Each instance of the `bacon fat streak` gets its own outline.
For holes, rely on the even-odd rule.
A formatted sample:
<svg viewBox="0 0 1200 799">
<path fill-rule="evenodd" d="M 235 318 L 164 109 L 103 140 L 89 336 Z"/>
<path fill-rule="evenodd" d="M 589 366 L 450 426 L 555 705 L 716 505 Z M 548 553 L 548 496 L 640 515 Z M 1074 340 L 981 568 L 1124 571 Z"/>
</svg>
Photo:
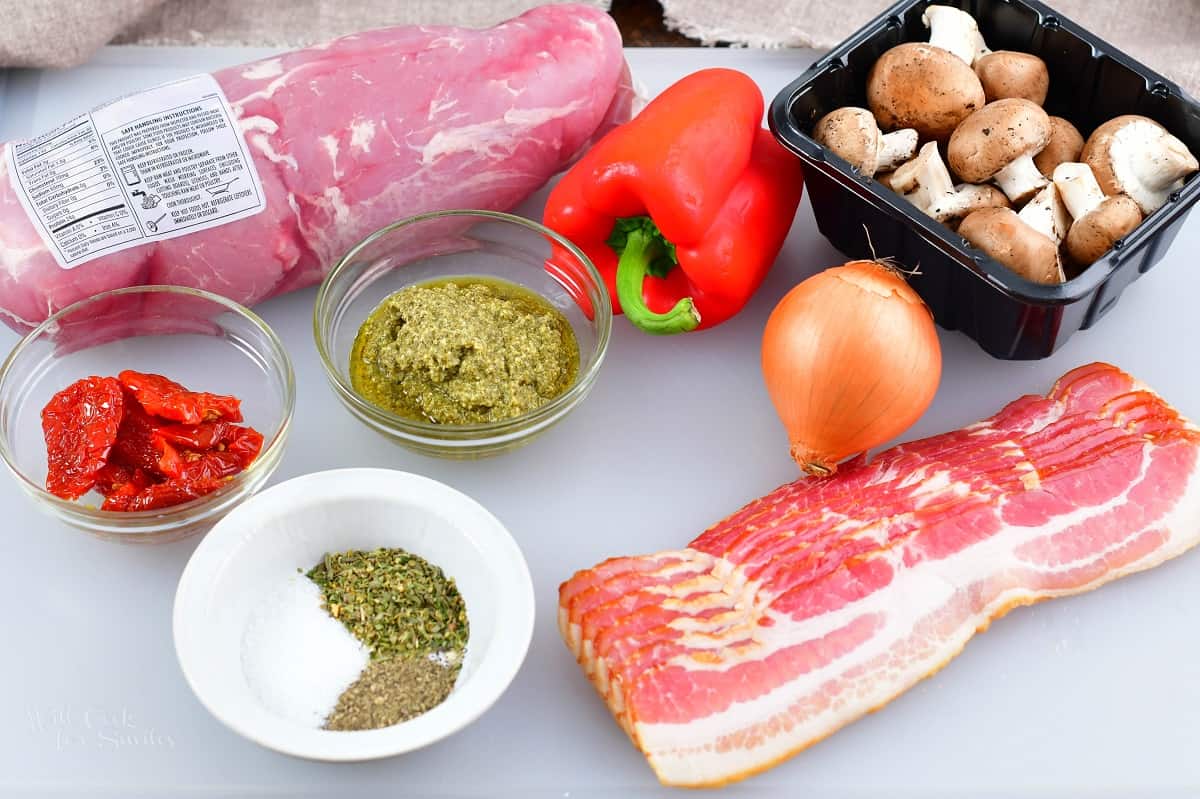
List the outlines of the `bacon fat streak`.
<svg viewBox="0 0 1200 799">
<path fill-rule="evenodd" d="M 560 589 L 559 623 L 564 639 L 614 715 L 666 785 L 717 786 L 769 768 L 899 695 L 957 655 L 972 636 L 1014 607 L 1081 592 L 1180 555 L 1200 539 L 1200 431 L 1149 389 L 1110 365 L 1093 363 L 1062 376 L 1048 396 L 1022 396 L 986 422 L 898 447 L 848 465 L 832 479 L 803 479 L 779 488 L 719 522 L 682 550 L 609 560 L 570 578 Z"/>
</svg>

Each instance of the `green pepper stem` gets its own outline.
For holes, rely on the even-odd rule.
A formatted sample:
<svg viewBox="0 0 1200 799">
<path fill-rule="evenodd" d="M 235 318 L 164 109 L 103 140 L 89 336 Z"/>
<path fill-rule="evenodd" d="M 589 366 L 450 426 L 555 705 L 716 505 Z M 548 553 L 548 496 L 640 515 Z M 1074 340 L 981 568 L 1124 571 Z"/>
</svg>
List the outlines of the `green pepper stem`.
<svg viewBox="0 0 1200 799">
<path fill-rule="evenodd" d="M 657 255 L 652 251 L 660 246 L 656 238 L 647 231 L 638 229 L 629 232 L 624 249 L 620 256 L 616 274 L 616 283 L 618 298 L 622 310 L 632 324 L 647 333 L 657 335 L 667 335 L 690 331 L 696 328 L 701 320 L 691 297 L 680 299 L 671 310 L 665 313 L 658 313 L 649 309 L 643 298 L 643 285 L 650 263 Z"/>
</svg>

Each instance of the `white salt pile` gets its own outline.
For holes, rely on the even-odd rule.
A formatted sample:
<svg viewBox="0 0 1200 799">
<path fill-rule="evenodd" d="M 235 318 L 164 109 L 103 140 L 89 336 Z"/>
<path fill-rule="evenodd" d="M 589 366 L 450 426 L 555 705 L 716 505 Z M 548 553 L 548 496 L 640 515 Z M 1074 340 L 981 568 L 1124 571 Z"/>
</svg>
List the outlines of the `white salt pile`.
<svg viewBox="0 0 1200 799">
<path fill-rule="evenodd" d="M 244 632 L 242 643 L 242 666 L 248 685 L 267 709 L 291 721 L 313 728 L 321 728 L 345 689 L 359 677 L 369 660 L 369 651 L 345 627 L 321 608 L 321 589 L 303 574 L 293 573 L 254 610 Z"/>
</svg>

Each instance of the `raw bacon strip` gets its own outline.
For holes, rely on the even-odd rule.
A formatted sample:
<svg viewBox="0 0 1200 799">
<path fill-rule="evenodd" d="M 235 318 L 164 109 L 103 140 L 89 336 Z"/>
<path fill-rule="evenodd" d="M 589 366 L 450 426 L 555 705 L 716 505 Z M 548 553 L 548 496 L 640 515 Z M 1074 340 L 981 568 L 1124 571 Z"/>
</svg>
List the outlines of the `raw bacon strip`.
<svg viewBox="0 0 1200 799">
<path fill-rule="evenodd" d="M 686 549 L 640 557 L 617 558 L 576 574 L 560 588 L 559 623 L 565 640 L 621 725 L 666 785 L 717 786 L 762 771 L 887 702 L 952 659 L 975 632 L 1016 606 L 1081 592 L 1176 556 L 1200 541 L 1200 431 L 1149 390 L 1113 366 L 1092 364 L 1067 373 L 1046 397 L 1021 397 L 983 423 L 888 450 L 869 463 L 858 459 L 827 480 L 801 480 L 773 491 L 707 530 Z"/>
</svg>

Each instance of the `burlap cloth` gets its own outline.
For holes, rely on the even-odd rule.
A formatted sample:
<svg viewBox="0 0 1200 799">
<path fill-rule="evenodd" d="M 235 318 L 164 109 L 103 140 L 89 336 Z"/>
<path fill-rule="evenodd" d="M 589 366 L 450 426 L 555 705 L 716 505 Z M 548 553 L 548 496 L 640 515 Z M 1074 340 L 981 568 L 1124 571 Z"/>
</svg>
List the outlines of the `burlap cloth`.
<svg viewBox="0 0 1200 799">
<path fill-rule="evenodd" d="M 481 26 L 502 20 L 538 3 L 532 0 L 215 0 L 0 0 L 0 65 L 67 66 L 80 63 L 104 43 L 299 46 L 360 29 L 391 24 L 436 23 Z M 889 0 L 661 0 L 669 26 L 706 43 L 722 41 L 756 46 L 803 46 L 828 49 L 880 11 Z M 1056 9 L 1169 77 L 1194 94 L 1200 94 L 1200 0 L 1050 0 Z M 605 7 L 609 0 L 584 0 Z"/>
</svg>

